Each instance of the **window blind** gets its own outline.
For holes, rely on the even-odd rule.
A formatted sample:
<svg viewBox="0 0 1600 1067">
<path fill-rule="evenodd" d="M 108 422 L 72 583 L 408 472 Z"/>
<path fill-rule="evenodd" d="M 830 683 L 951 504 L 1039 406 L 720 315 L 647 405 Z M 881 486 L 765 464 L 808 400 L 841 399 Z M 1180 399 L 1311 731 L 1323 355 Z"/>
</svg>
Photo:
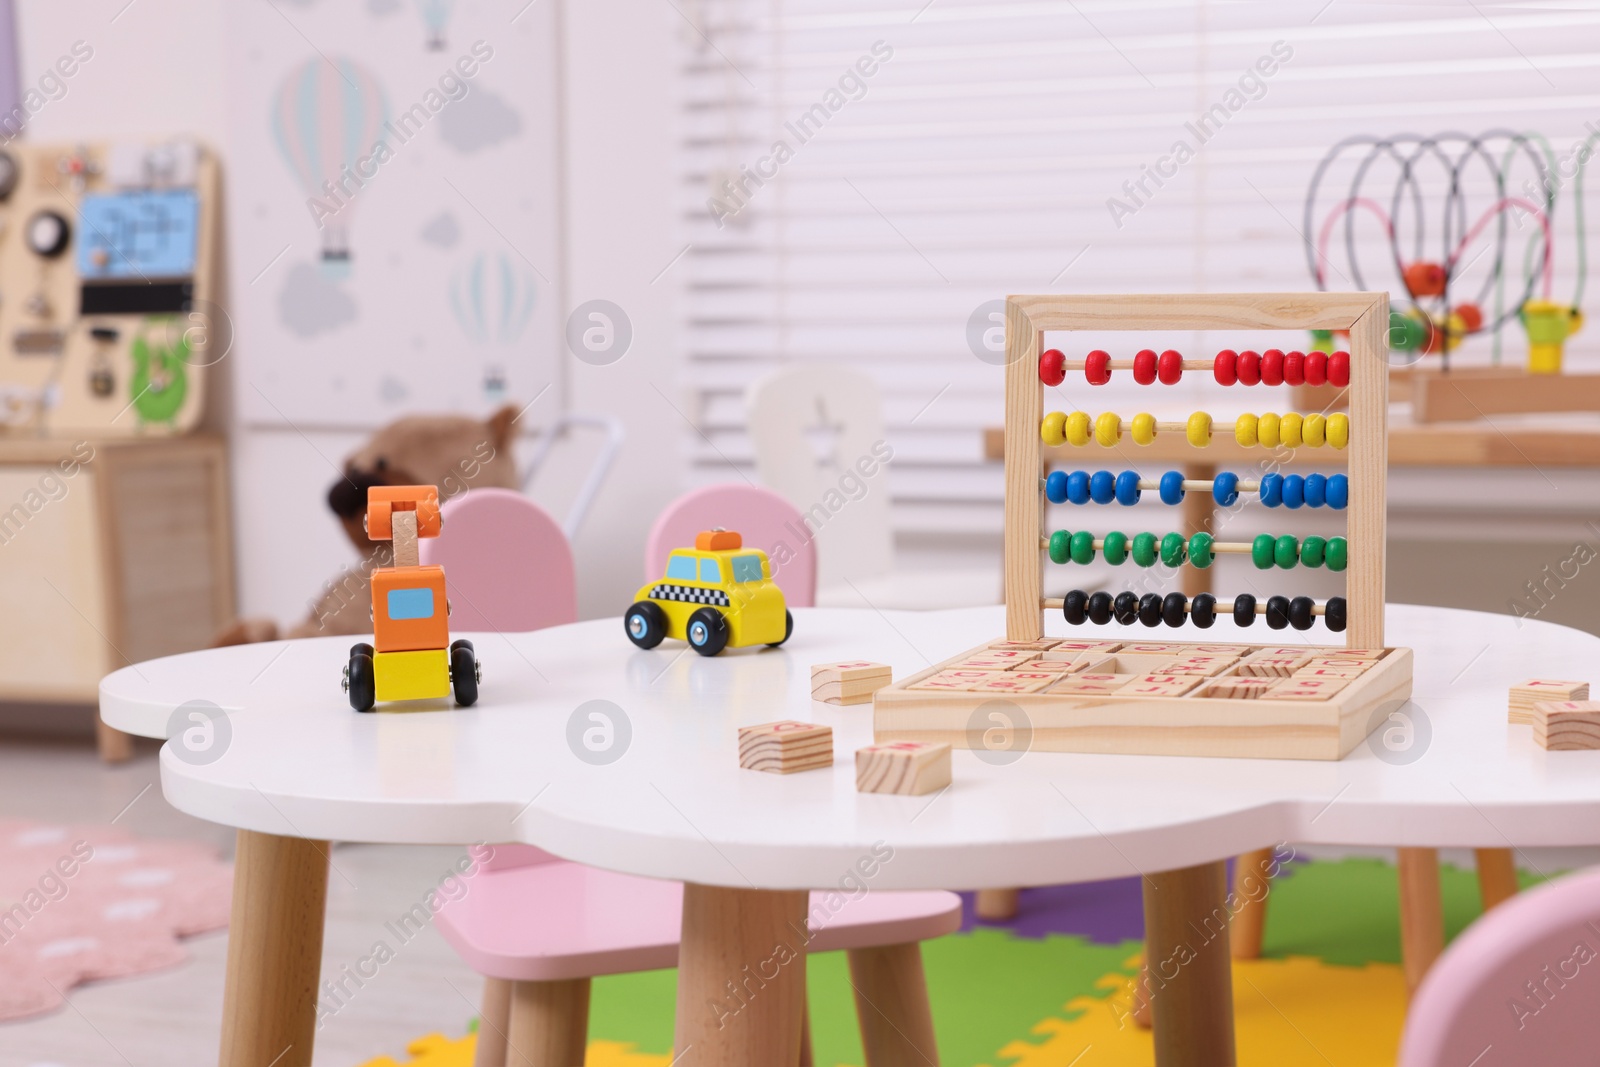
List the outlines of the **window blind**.
<svg viewBox="0 0 1600 1067">
<path fill-rule="evenodd" d="M 753 474 L 742 395 L 751 380 L 786 360 L 840 361 L 864 369 L 881 384 L 894 456 L 890 485 L 897 533 L 956 534 L 999 529 L 1002 482 L 982 457 L 979 429 L 1002 420 L 999 357 L 981 350 L 982 307 L 1010 292 L 1226 291 L 1310 288 L 1301 209 L 1313 168 L 1333 144 L 1351 135 L 1539 130 L 1559 157 L 1600 124 L 1600 10 L 1589 4 L 1226 3 L 1137 0 L 864 3 L 859 0 L 681 0 L 680 204 L 685 235 L 687 385 L 696 403 L 692 469 L 699 482 Z M 1047 406 L 1132 411 L 1136 386 L 1114 382 L 1094 394 L 1069 380 Z M 1576 253 L 1569 202 L 1555 213 L 1555 298 L 1570 299 Z M 1374 222 L 1355 222 L 1369 284 L 1400 290 Z M 1220 408 L 1218 387 L 1186 381 L 1167 400 Z M 1341 243 L 1330 255 L 1330 288 L 1351 288 Z M 1506 330 L 1507 358 L 1521 358 L 1521 327 Z M 1568 349 L 1575 361 L 1599 346 L 1580 333 Z M 1340 196 L 1352 167 L 1329 172 Z M 1479 197 L 1491 193 L 1482 174 L 1467 176 Z M 1471 338 L 1462 353 L 1487 352 L 1488 339 Z M 1282 347 L 1305 347 L 1304 336 L 1284 336 Z M 1386 202 L 1393 181 L 1375 182 Z"/>
</svg>

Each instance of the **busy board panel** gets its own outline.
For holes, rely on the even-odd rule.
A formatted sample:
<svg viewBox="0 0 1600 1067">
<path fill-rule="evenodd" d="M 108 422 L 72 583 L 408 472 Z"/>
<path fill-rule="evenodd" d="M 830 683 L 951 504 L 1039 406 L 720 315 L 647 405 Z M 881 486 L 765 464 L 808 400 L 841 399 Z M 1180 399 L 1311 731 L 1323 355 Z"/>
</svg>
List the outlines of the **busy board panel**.
<svg viewBox="0 0 1600 1067">
<path fill-rule="evenodd" d="M 232 323 L 218 305 L 219 169 L 215 155 L 194 140 L 54 145 L 13 142 L 0 149 L 0 433 L 96 439 L 174 433 L 193 429 L 201 419 L 209 374 L 231 347 Z"/>
</svg>

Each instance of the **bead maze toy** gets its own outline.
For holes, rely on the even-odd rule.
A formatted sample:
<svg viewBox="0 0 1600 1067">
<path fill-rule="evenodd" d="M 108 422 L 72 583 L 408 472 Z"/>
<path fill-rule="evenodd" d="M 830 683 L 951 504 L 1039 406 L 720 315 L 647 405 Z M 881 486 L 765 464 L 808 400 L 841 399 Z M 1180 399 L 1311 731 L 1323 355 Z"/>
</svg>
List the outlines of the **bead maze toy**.
<svg viewBox="0 0 1600 1067">
<path fill-rule="evenodd" d="M 1389 316 L 1393 399 L 1410 401 L 1415 422 L 1471 421 L 1495 414 L 1600 411 L 1600 375 L 1562 373 L 1566 340 L 1582 329 L 1587 268 L 1584 173 L 1600 133 L 1593 132 L 1560 160 L 1548 140 L 1538 133 L 1495 130 L 1473 136 L 1457 134 L 1349 137 L 1332 146 L 1313 171 L 1304 203 L 1303 232 L 1308 268 L 1319 290 L 1336 280 L 1364 290 L 1379 272 L 1388 275 L 1403 305 Z M 1570 198 L 1576 276 L 1569 301 L 1552 293 L 1559 204 Z M 1527 341 L 1527 360 L 1501 362 L 1505 326 L 1520 322 Z M 1472 335 L 1489 339 L 1486 364 L 1478 353 L 1452 355 Z M 1325 407 L 1337 401 L 1328 391 L 1309 391 L 1301 402 Z M 1312 344 L 1330 352 L 1336 339 L 1332 331 L 1317 331 Z M 1510 278 L 1520 259 L 1521 280 Z"/>
<path fill-rule="evenodd" d="M 1004 568 L 1007 635 L 877 691 L 874 700 L 875 739 L 938 742 L 979 749 L 996 724 L 1027 730 L 1035 750 L 1316 759 L 1342 759 L 1411 694 L 1412 651 L 1383 645 L 1388 299 L 1382 292 L 1173 296 L 1011 296 L 1006 303 L 1005 520 Z M 1043 443 L 1117 446 L 1125 424 L 1117 414 L 1043 412 L 1044 385 L 1059 384 L 1068 370 L 1081 371 L 1091 385 L 1104 385 L 1115 371 L 1130 370 L 1138 384 L 1175 384 L 1188 369 L 1208 369 L 1222 385 L 1291 384 L 1311 373 L 1349 384 L 1351 411 L 1334 415 L 1242 415 L 1228 428 L 1238 442 L 1270 450 L 1322 446 L 1349 450 L 1349 475 L 1317 481 L 1267 475 L 1248 481 L 1224 472 L 1205 482 L 1172 474 L 1150 481 L 1133 472 L 1041 477 Z M 1195 537 L 1044 532 L 1046 502 L 1136 501 L 1151 487 L 1170 505 L 1190 491 L 1207 491 L 1230 503 L 1246 491 L 1288 507 L 1320 503 L 1345 514 L 1346 535 L 1328 538 L 1265 537 L 1232 545 L 1202 534 Z M 1346 574 L 1345 596 L 1318 603 L 1306 597 L 1196 596 L 1071 591 L 1061 598 L 1043 597 L 1042 562 L 1083 563 L 1100 551 L 1113 563 L 1208 567 L 1219 553 L 1248 553 L 1261 571 L 1317 564 Z M 1100 349 L 1075 360 L 1043 345 L 1046 331 L 1275 330 L 1349 329 L 1352 350 L 1329 355 L 1225 350 L 1211 360 L 1186 360 L 1175 351 L 1116 360 Z M 1262 616 L 1270 628 L 1309 630 L 1320 616 L 1328 631 L 1345 635 L 1345 646 L 1254 646 L 1228 634 L 1209 644 L 1110 638 L 1100 632 L 1078 641 L 1044 636 L 1044 611 L 1058 609 L 1069 626 L 1108 624 L 1211 628 L 1221 616 L 1246 629 Z M 1203 450 L 1219 426 L 1199 411 L 1180 423 L 1137 414 L 1130 422 L 1135 447 L 1172 432 Z"/>
<path fill-rule="evenodd" d="M 477 699 L 482 670 L 470 640 L 450 641 L 444 569 L 438 565 L 419 565 L 417 539 L 438 536 L 443 522 L 436 486 L 370 486 L 365 524 L 370 539 L 392 541 L 394 566 L 374 569 L 371 579 L 374 642 L 352 645 L 342 684 L 352 707 L 359 712 L 369 712 L 377 702 L 404 701 L 442 698 L 453 693 L 458 706 L 471 706 Z"/>
<path fill-rule="evenodd" d="M 683 640 L 703 656 L 715 656 L 726 648 L 764 644 L 775 648 L 788 640 L 793 628 L 792 615 L 787 611 L 782 591 L 772 579 L 769 559 L 762 550 L 744 547 L 740 533 L 715 529 L 698 533 L 694 548 L 674 550 L 669 556 L 665 579 L 643 586 L 623 618 L 628 638 L 639 648 L 653 649 L 666 637 Z"/>
</svg>

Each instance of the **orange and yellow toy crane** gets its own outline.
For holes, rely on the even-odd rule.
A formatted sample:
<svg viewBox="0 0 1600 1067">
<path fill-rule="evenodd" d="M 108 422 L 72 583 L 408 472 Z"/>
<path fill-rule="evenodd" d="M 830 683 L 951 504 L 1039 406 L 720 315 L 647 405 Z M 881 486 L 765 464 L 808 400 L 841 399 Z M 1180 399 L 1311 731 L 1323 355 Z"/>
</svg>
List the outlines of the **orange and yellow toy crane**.
<svg viewBox="0 0 1600 1067">
<path fill-rule="evenodd" d="M 352 707 L 361 713 L 372 710 L 376 702 L 433 699 L 454 695 L 457 705 L 469 706 L 477 700 L 481 669 L 469 640 L 450 641 L 448 623 L 449 610 L 443 567 L 418 564 L 418 538 L 437 537 L 443 527 L 437 489 L 432 486 L 374 486 L 369 489 L 365 524 L 369 539 L 392 541 L 394 566 L 374 569 L 371 580 L 374 644 L 358 643 L 352 647 L 343 683 Z"/>
</svg>

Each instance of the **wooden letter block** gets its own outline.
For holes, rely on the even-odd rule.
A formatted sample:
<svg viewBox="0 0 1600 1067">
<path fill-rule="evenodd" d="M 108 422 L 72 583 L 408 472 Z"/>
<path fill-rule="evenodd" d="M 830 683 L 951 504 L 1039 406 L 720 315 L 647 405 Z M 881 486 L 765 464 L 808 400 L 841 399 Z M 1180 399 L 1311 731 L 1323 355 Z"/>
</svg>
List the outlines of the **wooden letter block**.
<svg viewBox="0 0 1600 1067">
<path fill-rule="evenodd" d="M 1163 674 L 1151 674 L 1136 677 L 1116 691 L 1119 695 L 1132 696 L 1180 696 L 1199 685 L 1203 681 L 1200 677 Z"/>
<path fill-rule="evenodd" d="M 906 795 L 921 795 L 947 787 L 952 781 L 951 746 L 945 743 L 899 741 L 860 748 L 856 754 L 856 782 L 858 792 Z"/>
<path fill-rule="evenodd" d="M 1323 658 L 1314 658 L 1300 668 L 1297 674 L 1305 673 L 1313 669 L 1322 668 L 1349 672 L 1351 676 L 1358 675 L 1374 665 L 1374 661 L 1335 657 L 1325 657 Z"/>
<path fill-rule="evenodd" d="M 1063 677 L 1059 672 L 1034 672 L 1022 670 L 991 673 L 988 679 L 970 687 L 971 692 L 1006 692 L 1025 693 L 1041 691 Z"/>
<path fill-rule="evenodd" d="M 1198 655 L 1173 661 L 1161 669 L 1160 673 L 1174 675 L 1214 676 L 1220 674 L 1237 662 L 1237 657 L 1216 655 Z"/>
<path fill-rule="evenodd" d="M 1188 655 L 1194 656 L 1207 655 L 1218 655 L 1236 658 L 1255 651 L 1252 646 L 1244 645 L 1218 644 L 1181 645 L 1181 650 Z"/>
<path fill-rule="evenodd" d="M 1293 656 L 1273 656 L 1261 655 L 1253 656 L 1240 663 L 1236 669 L 1236 674 L 1248 677 L 1275 678 L 1288 677 L 1309 660 L 1309 656 L 1302 654 Z"/>
<path fill-rule="evenodd" d="M 1189 646 L 1171 643 L 1149 642 L 1141 643 L 1125 643 L 1119 651 L 1123 654 L 1134 655 L 1173 655 L 1188 651 Z"/>
<path fill-rule="evenodd" d="M 1133 675 L 1082 672 L 1064 677 L 1049 691 L 1058 694 L 1088 695 L 1109 694 L 1115 692 L 1125 684 L 1133 679 Z"/>
<path fill-rule="evenodd" d="M 1587 701 L 1590 695 L 1589 683 L 1548 679 L 1532 678 L 1509 689 L 1509 722 L 1525 724 L 1534 722 L 1534 705 L 1540 702 Z"/>
<path fill-rule="evenodd" d="M 1600 701 L 1574 700 L 1570 701 L 1540 701 L 1533 705 L 1533 732 L 1535 741 L 1547 750 L 1573 750 L 1600 749 Z"/>
<path fill-rule="evenodd" d="M 992 649 L 970 657 L 956 666 L 960 669 L 989 669 L 1007 670 L 1038 658 L 1041 653 L 1012 649 Z"/>
<path fill-rule="evenodd" d="M 892 669 L 886 665 L 864 661 L 845 661 L 813 665 L 811 669 L 812 699 L 838 705 L 854 705 L 870 702 L 875 691 L 892 683 Z"/>
<path fill-rule="evenodd" d="M 967 691 L 977 684 L 993 677 L 996 672 L 981 670 L 947 669 L 906 688 L 913 690 L 944 690 Z"/>
<path fill-rule="evenodd" d="M 783 774 L 832 766 L 833 759 L 832 731 L 830 727 L 789 720 L 739 728 L 739 759 L 741 768 Z"/>
<path fill-rule="evenodd" d="M 1050 651 L 1053 655 L 1062 656 L 1075 653 L 1114 653 L 1122 647 L 1121 642 L 1107 641 L 1082 641 L 1064 640 L 1055 645 Z"/>
<path fill-rule="evenodd" d="M 1360 676 L 1362 669 L 1357 667 L 1319 666 L 1312 664 L 1308 664 L 1296 670 L 1292 677 L 1297 678 L 1337 678 L 1349 680 Z"/>
<path fill-rule="evenodd" d="M 1274 699 L 1309 700 L 1327 700 L 1349 684 L 1349 679 L 1338 677 L 1328 677 L 1308 678 L 1297 675 L 1277 682 L 1266 692 L 1268 697 Z"/>
<path fill-rule="evenodd" d="M 1227 676 L 1211 680 L 1198 695 L 1207 698 L 1240 699 L 1258 699 L 1278 683 L 1278 679 L 1269 677 Z"/>
<path fill-rule="evenodd" d="M 1043 652 L 1051 649 L 1062 642 L 1058 638 L 1043 638 L 1035 641 L 999 641 L 991 643 L 987 648 L 997 650 L 1013 650 Z"/>
</svg>

